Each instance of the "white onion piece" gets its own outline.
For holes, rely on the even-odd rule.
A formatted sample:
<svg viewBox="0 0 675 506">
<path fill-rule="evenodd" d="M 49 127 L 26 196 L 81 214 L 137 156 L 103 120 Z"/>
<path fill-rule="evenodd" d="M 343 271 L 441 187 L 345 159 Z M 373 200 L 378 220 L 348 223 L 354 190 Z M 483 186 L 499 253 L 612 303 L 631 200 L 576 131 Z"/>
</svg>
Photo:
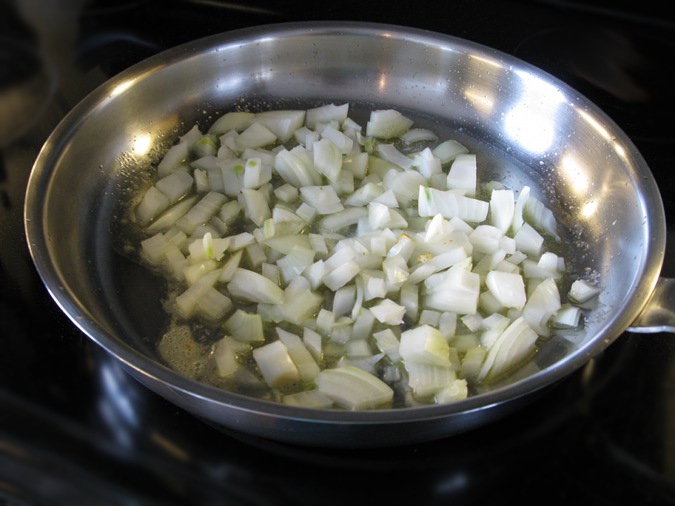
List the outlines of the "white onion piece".
<svg viewBox="0 0 675 506">
<path fill-rule="evenodd" d="M 333 400 L 336 405 L 351 410 L 373 409 L 391 403 L 393 396 L 393 390 L 385 383 L 374 375 L 354 366 L 348 366 L 332 369 L 327 369 L 320 372 L 316 379 L 317 389 L 322 393 Z"/>
<path fill-rule="evenodd" d="M 600 292 L 599 288 L 593 285 L 589 282 L 582 279 L 577 279 L 571 285 L 568 296 L 573 303 L 578 304 L 583 304 L 596 297 L 597 297 Z"/>
<path fill-rule="evenodd" d="M 398 111 L 391 109 L 386 110 L 380 110 L 372 111 L 366 126 L 366 135 L 370 137 L 376 137 L 385 139 L 389 139 L 402 136 L 413 125 L 413 121 L 405 117 Z"/>
<path fill-rule="evenodd" d="M 418 142 L 424 141 L 429 142 L 434 142 L 438 140 L 437 134 L 431 130 L 424 128 L 413 128 L 400 135 L 400 139 L 406 144 L 412 144 Z"/>
<path fill-rule="evenodd" d="M 301 378 L 298 370 L 290 355 L 286 346 L 279 339 L 254 349 L 252 353 L 258 367 L 267 384 L 272 387 L 277 387 L 296 382 Z"/>
</svg>

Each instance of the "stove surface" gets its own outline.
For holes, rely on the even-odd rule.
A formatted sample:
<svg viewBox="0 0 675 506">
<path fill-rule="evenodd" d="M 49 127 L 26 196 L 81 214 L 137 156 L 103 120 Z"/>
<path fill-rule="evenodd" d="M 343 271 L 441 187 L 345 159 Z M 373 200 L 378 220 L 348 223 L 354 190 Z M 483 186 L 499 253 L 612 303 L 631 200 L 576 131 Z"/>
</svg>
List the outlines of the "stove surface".
<svg viewBox="0 0 675 506">
<path fill-rule="evenodd" d="M 560 78 L 596 103 L 626 131 L 646 159 L 660 187 L 666 213 L 670 250 L 675 229 L 675 181 L 670 173 L 675 162 L 675 98 L 665 71 L 675 52 L 675 22 L 660 2 L 490 1 L 426 2 L 420 6 L 390 2 L 227 2 L 216 0 L 53 0 L 12 0 L 0 4 L 0 373 L 0 504 L 249 504 L 253 505 L 350 504 L 470 504 L 505 503 L 533 497 L 551 504 L 675 504 L 675 338 L 666 334 L 624 334 L 599 357 L 531 404 L 496 423 L 433 443 L 374 450 L 329 450 L 287 445 L 216 429 L 158 397 L 130 377 L 72 325 L 53 302 L 35 272 L 25 242 L 22 218 L 24 193 L 31 166 L 47 136 L 70 109 L 98 85 L 140 60 L 189 40 L 242 27 L 298 20 L 359 20 L 413 26 L 466 38 L 517 56 Z M 675 277 L 675 260 L 667 254 L 662 276 Z"/>
</svg>

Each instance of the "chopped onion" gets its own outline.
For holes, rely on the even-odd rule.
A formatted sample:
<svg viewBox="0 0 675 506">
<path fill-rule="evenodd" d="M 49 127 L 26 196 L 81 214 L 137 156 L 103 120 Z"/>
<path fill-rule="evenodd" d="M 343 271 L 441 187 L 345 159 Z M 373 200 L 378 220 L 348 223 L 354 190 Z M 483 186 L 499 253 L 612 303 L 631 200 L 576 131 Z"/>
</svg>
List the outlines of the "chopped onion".
<svg viewBox="0 0 675 506">
<path fill-rule="evenodd" d="M 320 372 L 316 379 L 317 389 L 332 400 L 337 405 L 350 410 L 357 410 L 378 408 L 390 404 L 393 398 L 393 390 L 384 382 L 374 375 L 354 366 L 347 366 L 339 368 L 327 369 Z"/>
<path fill-rule="evenodd" d="M 402 358 L 407 363 L 411 362 L 446 367 L 450 366 L 449 357 L 449 347 L 445 337 L 441 334 L 439 330 L 427 324 L 423 324 L 413 329 L 406 330 L 401 334 L 399 352 Z"/>
<path fill-rule="evenodd" d="M 413 128 L 400 135 L 400 139 L 407 144 L 412 144 L 416 142 L 426 141 L 431 142 L 438 140 L 437 134 L 431 130 L 423 128 Z"/>
<path fill-rule="evenodd" d="M 568 296 L 573 303 L 578 304 L 583 304 L 596 297 L 601 292 L 597 287 L 582 279 L 577 279 L 571 285 Z"/>
<path fill-rule="evenodd" d="M 376 137 L 385 139 L 389 139 L 402 136 L 413 125 L 413 121 L 405 117 L 398 111 L 391 109 L 386 110 L 380 110 L 372 111 L 366 126 L 366 135 L 370 137 Z"/>
<path fill-rule="evenodd" d="M 448 190 L 459 190 L 462 194 L 473 197 L 475 195 L 477 187 L 477 170 L 476 155 L 467 153 L 459 153 L 453 160 L 446 179 L 446 186 Z"/>
<path fill-rule="evenodd" d="M 554 215 L 527 187 L 507 189 L 498 181 L 480 182 L 477 155 L 455 139 L 443 139 L 391 108 L 371 111 L 365 130 L 349 116 L 349 104 L 328 104 L 309 109 L 224 113 L 204 135 L 196 125 L 178 140 L 157 166 L 156 181 L 143 193 L 135 210 L 135 221 L 145 234 L 139 244 L 142 261 L 164 271 L 177 287 L 173 305 L 178 321 L 198 319 L 215 334 L 210 349 L 213 373 L 232 386 L 246 378 L 281 403 L 308 408 L 370 409 L 454 402 L 521 367 L 537 350 L 537 340 L 580 327 L 585 305 L 600 293 L 599 288 L 579 278 L 561 298 L 559 285 L 568 273 L 564 257 L 546 249 L 548 243 L 560 240 Z M 401 393 L 402 403 L 394 400 L 394 389 Z"/>
<path fill-rule="evenodd" d="M 288 349 L 281 340 L 277 340 L 261 346 L 254 349 L 252 353 L 254 359 L 263 377 L 268 385 L 273 387 L 277 387 L 296 382 L 301 378 L 298 370 L 289 353 Z"/>
</svg>

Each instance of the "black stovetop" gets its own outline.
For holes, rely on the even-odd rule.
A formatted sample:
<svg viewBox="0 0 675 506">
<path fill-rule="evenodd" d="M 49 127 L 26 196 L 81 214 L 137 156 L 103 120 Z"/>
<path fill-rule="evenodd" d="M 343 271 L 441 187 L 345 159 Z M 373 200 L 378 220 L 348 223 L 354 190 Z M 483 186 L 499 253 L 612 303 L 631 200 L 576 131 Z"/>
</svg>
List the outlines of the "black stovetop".
<svg viewBox="0 0 675 506">
<path fill-rule="evenodd" d="M 0 384 L 0 504 L 264 504 L 268 505 L 407 504 L 501 504 L 532 499 L 550 504 L 675 504 L 675 337 L 664 334 L 623 334 L 606 352 L 527 407 L 491 425 L 432 443 L 375 450 L 326 450 L 292 446 L 217 430 L 146 390 L 80 333 L 52 302 L 32 266 L 23 234 L 22 209 L 27 177 L 38 150 L 60 119 L 92 89 L 132 64 L 181 42 L 241 27 L 297 20 L 360 20 L 414 26 L 466 38 L 510 53 L 551 73 L 594 101 L 626 131 L 648 162 L 662 192 L 670 239 L 675 228 L 675 181 L 669 173 L 675 166 L 675 101 L 668 69 L 675 53 L 675 21 L 660 2 L 557 1 L 353 2 L 228 2 L 217 0 L 52 0 L 11 0 L 0 3 Z M 667 255 L 663 276 L 675 276 L 675 260 Z"/>
</svg>

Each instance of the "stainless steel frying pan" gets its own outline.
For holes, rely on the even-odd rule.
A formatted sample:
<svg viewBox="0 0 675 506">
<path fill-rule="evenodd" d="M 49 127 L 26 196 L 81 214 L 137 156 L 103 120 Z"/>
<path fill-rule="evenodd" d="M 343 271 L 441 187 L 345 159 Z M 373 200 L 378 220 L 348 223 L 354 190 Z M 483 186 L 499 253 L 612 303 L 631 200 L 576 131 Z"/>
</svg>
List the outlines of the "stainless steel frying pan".
<svg viewBox="0 0 675 506">
<path fill-rule="evenodd" d="M 74 108 L 48 139 L 36 161 L 28 185 L 25 212 L 26 233 L 32 257 L 46 287 L 60 307 L 84 333 L 123 364 L 130 374 L 154 391 L 209 423 L 278 441 L 321 446 L 375 447 L 428 441 L 458 433 L 498 419 L 577 370 L 626 331 L 673 331 L 673 280 L 659 278 L 665 249 L 665 218 L 659 191 L 646 163 L 624 132 L 601 110 L 567 85 L 537 68 L 498 51 L 450 36 L 397 26 L 359 23 L 314 22 L 265 26 L 209 37 L 166 51 L 136 65 L 101 86 Z M 302 409 L 239 396 L 180 376 L 161 363 L 154 345 L 167 319 L 160 305 L 161 283 L 120 249 L 120 236 L 131 195 L 171 143 L 195 123 L 208 126 L 218 115 L 234 108 L 306 108 L 327 103 L 349 103 L 355 116 L 377 108 L 395 108 L 446 137 L 456 138 L 479 155 L 482 181 L 497 178 L 516 190 L 526 183 L 554 212 L 563 232 L 562 253 L 572 271 L 596 278 L 603 290 L 581 333 L 551 339 L 543 346 L 531 368 L 468 399 L 448 405 L 365 412 Z"/>
</svg>

